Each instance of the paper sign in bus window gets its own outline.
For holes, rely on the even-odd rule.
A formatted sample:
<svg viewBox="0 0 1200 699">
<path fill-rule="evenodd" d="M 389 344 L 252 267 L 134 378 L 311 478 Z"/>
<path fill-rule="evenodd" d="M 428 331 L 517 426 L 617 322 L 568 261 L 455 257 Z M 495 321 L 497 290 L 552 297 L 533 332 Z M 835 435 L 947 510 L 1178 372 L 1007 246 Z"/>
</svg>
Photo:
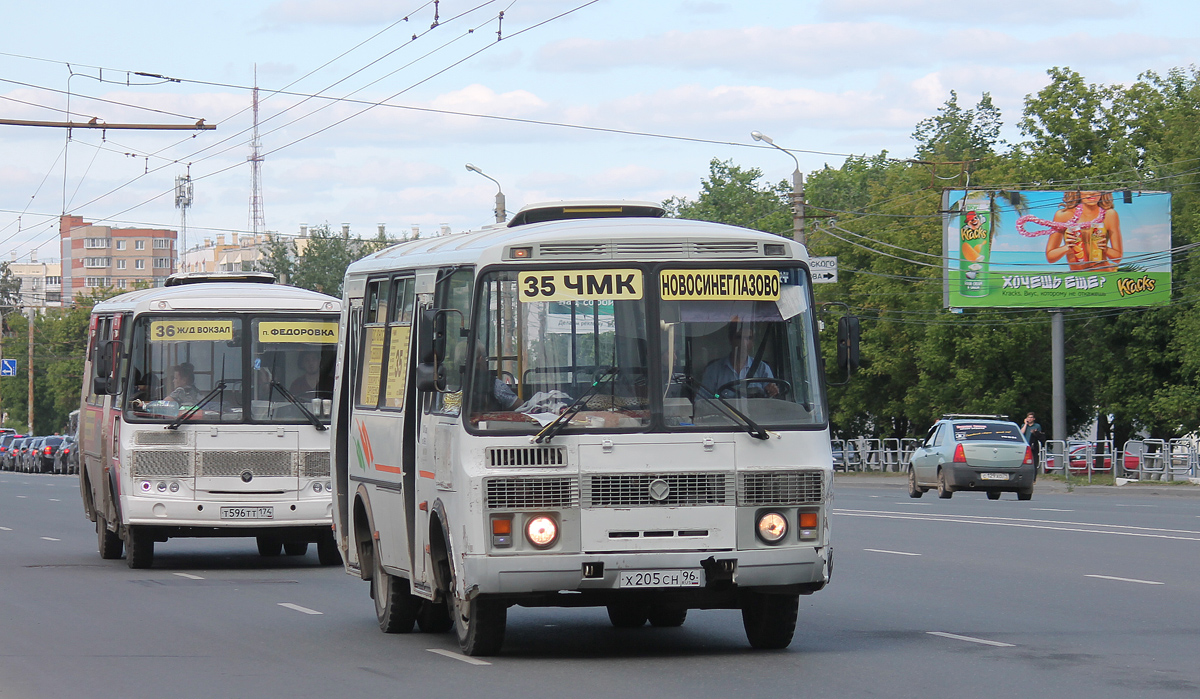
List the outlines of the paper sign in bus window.
<svg viewBox="0 0 1200 699">
<path fill-rule="evenodd" d="M 518 274 L 519 297 L 522 302 L 559 301 L 639 300 L 643 297 L 643 280 L 641 270 L 632 269 L 579 270 L 527 271 Z"/>
<path fill-rule="evenodd" d="M 739 300 L 778 301 L 781 293 L 781 276 L 779 270 L 696 269 L 683 270 L 663 270 L 659 276 L 660 296 L 663 300 Z"/>
<path fill-rule="evenodd" d="M 233 320 L 164 320 L 162 321 L 152 321 L 150 325 L 150 338 L 152 342 L 201 340 L 206 341 L 228 341 L 234 339 Z"/>
<path fill-rule="evenodd" d="M 312 343 L 337 344 L 339 327 L 338 322 L 294 321 L 279 322 L 269 321 L 263 321 L 258 324 L 259 342 L 264 343 Z"/>
</svg>

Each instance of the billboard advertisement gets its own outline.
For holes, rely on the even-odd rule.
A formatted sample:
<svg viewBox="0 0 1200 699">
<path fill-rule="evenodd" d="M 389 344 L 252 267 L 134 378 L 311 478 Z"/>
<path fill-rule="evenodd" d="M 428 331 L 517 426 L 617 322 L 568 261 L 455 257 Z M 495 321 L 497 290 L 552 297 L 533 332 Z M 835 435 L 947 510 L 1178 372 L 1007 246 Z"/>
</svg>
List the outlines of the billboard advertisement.
<svg viewBox="0 0 1200 699">
<path fill-rule="evenodd" d="M 1068 308 L 1097 307 L 1139 307 L 1169 303 L 1171 291 L 1171 194 L 1164 192 L 1086 191 L 945 190 L 942 205 L 944 241 L 944 304 L 951 308 L 991 307 Z"/>
</svg>

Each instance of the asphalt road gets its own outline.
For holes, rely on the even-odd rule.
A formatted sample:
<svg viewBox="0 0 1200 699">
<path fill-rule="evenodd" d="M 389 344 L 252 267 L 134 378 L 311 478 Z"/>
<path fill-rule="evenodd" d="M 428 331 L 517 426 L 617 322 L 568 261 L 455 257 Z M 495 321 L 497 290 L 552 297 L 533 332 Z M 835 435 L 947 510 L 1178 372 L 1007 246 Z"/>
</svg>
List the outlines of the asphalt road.
<svg viewBox="0 0 1200 699">
<path fill-rule="evenodd" d="M 948 697 L 1194 697 L 1200 694 L 1200 611 L 1200 498 L 1123 490 L 1114 495 L 1038 491 L 1028 503 L 961 493 L 950 500 L 908 498 L 898 479 L 838 478 L 834 511 L 835 573 L 830 588 L 801 600 L 800 624 L 790 649 L 780 652 L 751 651 L 735 611 L 692 611 L 681 629 L 612 629 L 603 610 L 512 609 L 504 653 L 485 664 L 459 656 L 452 635 L 383 635 L 377 630 L 366 583 L 317 564 L 315 549 L 302 558 L 260 559 L 252 539 L 174 540 L 157 546 L 154 568 L 135 571 L 98 557 L 94 529 L 82 516 L 76 477 L 0 473 L 0 699 L 79 697 L 298 697 L 362 696 L 615 697 Z"/>
</svg>

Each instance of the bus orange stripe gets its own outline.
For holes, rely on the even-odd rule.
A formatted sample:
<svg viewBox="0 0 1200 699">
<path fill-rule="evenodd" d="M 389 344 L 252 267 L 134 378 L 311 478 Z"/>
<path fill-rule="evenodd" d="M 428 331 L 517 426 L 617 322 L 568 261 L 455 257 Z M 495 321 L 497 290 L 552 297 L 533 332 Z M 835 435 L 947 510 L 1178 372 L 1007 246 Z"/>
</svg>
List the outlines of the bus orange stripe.
<svg viewBox="0 0 1200 699">
<path fill-rule="evenodd" d="M 376 463 L 374 466 L 376 470 L 390 473 L 399 474 L 403 473 L 401 467 L 393 466 L 389 466 Z"/>
<path fill-rule="evenodd" d="M 432 472 L 421 470 L 418 472 L 421 477 L 431 479 L 435 479 L 435 474 Z"/>
</svg>

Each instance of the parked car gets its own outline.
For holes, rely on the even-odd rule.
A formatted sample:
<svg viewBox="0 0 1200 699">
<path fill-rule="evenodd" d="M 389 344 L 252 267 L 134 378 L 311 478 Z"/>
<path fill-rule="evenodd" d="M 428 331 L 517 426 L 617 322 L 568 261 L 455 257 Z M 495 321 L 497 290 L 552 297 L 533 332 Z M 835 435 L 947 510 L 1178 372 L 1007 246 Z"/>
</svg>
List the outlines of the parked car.
<svg viewBox="0 0 1200 699">
<path fill-rule="evenodd" d="M 36 450 L 31 455 L 30 461 L 33 472 L 40 473 L 50 473 L 54 472 L 55 454 L 59 446 L 63 441 L 63 436 L 59 435 L 51 435 L 43 438 Z"/>
<path fill-rule="evenodd" d="M 1017 425 L 1002 415 L 944 415 L 929 431 L 924 442 L 913 451 L 908 467 L 909 495 L 919 499 L 927 490 L 936 488 L 940 498 L 950 498 L 956 491 L 984 491 L 991 500 L 997 500 L 1003 492 L 1016 492 L 1019 500 L 1031 500 L 1036 469 L 1031 449 L 1022 436 Z"/>
<path fill-rule="evenodd" d="M 34 473 L 38 471 L 35 468 L 34 460 L 44 436 L 36 436 L 26 440 L 22 446 L 21 457 L 22 471 L 26 473 Z"/>
<path fill-rule="evenodd" d="M 23 435 L 13 433 L 0 436 L 0 470 L 5 470 L 10 471 L 15 470 L 11 457 L 11 446 L 15 440 L 22 439 Z"/>
<path fill-rule="evenodd" d="M 1087 458 L 1087 452 L 1088 444 L 1079 444 L 1071 447 L 1069 454 L 1069 463 L 1072 474 L 1086 474 L 1088 469 Z M 1092 457 L 1092 470 L 1111 471 L 1113 461 L 1111 453 L 1094 453 Z M 1138 471 L 1139 457 L 1135 454 L 1123 454 L 1122 463 L 1126 471 Z"/>
<path fill-rule="evenodd" d="M 61 442 L 55 451 L 53 472 L 57 474 L 63 474 L 68 475 L 76 473 L 76 467 L 78 463 L 78 457 L 75 449 L 76 445 L 75 437 L 68 435 L 63 437 Z"/>
<path fill-rule="evenodd" d="M 21 436 L 13 439 L 10 444 L 7 450 L 0 456 L 5 470 L 14 471 L 20 471 L 22 467 L 21 458 L 21 448 L 28 437 Z"/>
</svg>

